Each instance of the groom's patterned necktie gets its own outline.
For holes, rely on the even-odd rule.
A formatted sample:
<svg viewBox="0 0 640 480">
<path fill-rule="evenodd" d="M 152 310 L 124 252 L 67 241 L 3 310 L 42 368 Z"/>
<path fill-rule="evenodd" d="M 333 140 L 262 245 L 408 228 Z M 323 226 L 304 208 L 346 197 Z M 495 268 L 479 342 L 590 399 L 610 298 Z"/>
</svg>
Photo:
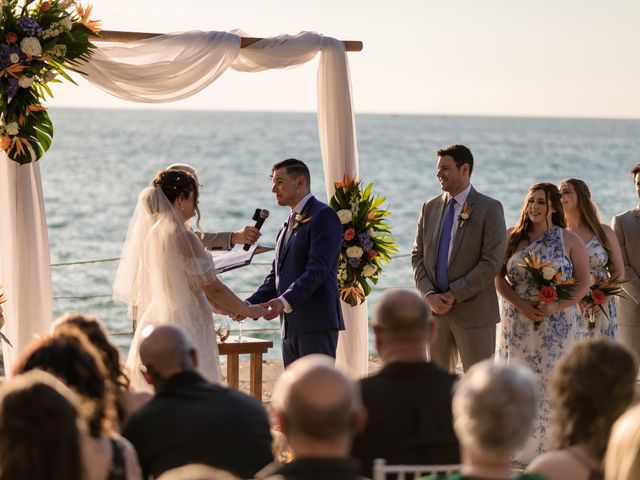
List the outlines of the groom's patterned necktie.
<svg viewBox="0 0 640 480">
<path fill-rule="evenodd" d="M 449 201 L 445 211 L 441 226 L 437 253 L 436 274 L 436 286 L 440 292 L 445 292 L 449 289 L 448 268 L 449 247 L 451 238 L 451 234 L 454 220 L 455 199 L 452 197 Z"/>
<path fill-rule="evenodd" d="M 294 222 L 294 217 L 296 213 L 294 210 L 291 210 L 289 218 L 287 222 L 287 228 L 283 241 L 283 248 L 287 245 L 292 233 L 294 227 L 295 220 Z"/>
</svg>

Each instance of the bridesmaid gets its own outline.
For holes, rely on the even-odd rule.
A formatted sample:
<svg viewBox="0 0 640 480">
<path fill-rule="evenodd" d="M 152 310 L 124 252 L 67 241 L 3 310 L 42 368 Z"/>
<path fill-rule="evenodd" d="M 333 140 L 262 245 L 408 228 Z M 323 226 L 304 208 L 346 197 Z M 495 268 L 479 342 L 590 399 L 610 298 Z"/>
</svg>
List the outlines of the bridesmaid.
<svg viewBox="0 0 640 480">
<path fill-rule="evenodd" d="M 584 181 L 572 178 L 562 180 L 559 187 L 567 230 L 576 234 L 585 244 L 589 258 L 590 275 L 605 279 L 609 277 L 621 280 L 624 276 L 624 268 L 621 250 L 614 232 L 609 226 L 600 222 L 598 211 L 591 199 L 590 190 Z M 604 306 L 607 316 L 598 308 L 591 310 L 586 303 L 581 302 L 580 307 L 583 318 L 578 334 L 581 337 L 589 336 L 594 337 L 602 336 L 615 340 L 617 325 L 616 302 L 609 296 Z M 592 314 L 595 321 L 595 328 L 589 328 L 588 323 L 589 319 Z"/>
<path fill-rule="evenodd" d="M 520 363 L 529 367 L 538 377 L 537 416 L 534 420 L 531 436 L 514 460 L 516 466 L 524 467 L 536 456 L 546 451 L 549 428 L 549 406 L 547 394 L 547 385 L 557 362 L 576 339 L 576 331 L 581 320 L 577 306 L 578 301 L 587 293 L 590 284 L 587 252 L 580 238 L 565 229 L 564 217 L 560 194 L 556 186 L 550 183 L 540 183 L 530 187 L 516 226 L 508 230 L 507 253 L 502 271 L 495 279 L 496 288 L 501 297 L 501 316 L 500 331 L 498 335 L 497 356 L 501 361 Z M 521 266 L 528 252 L 540 257 L 542 262 L 550 262 L 565 281 L 574 276 L 577 283 L 572 293 L 573 299 L 556 300 L 549 304 L 543 304 L 538 299 L 538 288 L 532 275 Z"/>
</svg>

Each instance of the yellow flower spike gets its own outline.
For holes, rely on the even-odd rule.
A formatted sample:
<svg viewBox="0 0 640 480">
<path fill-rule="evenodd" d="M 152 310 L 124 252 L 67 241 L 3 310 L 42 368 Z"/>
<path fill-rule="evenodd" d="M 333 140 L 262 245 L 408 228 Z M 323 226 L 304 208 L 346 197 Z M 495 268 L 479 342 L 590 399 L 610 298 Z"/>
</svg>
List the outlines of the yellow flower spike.
<svg viewBox="0 0 640 480">
<path fill-rule="evenodd" d="M 555 275 L 554 278 L 554 282 L 557 284 L 562 284 L 562 277 L 560 271 L 558 270 Z"/>
</svg>

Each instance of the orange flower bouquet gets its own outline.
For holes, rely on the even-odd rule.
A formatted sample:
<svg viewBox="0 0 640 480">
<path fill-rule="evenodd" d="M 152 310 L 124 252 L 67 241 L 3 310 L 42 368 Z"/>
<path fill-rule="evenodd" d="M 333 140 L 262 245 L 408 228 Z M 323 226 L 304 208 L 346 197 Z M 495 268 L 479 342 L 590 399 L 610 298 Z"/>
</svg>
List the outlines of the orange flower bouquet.
<svg viewBox="0 0 640 480">
<path fill-rule="evenodd" d="M 335 184 L 336 192 L 330 200 L 330 205 L 335 209 L 343 228 L 343 240 L 337 271 L 340 296 L 343 301 L 353 306 L 361 304 L 372 289 L 371 284 L 377 284 L 379 277 L 383 270 L 383 263 L 390 262 L 392 254 L 397 251 L 395 240 L 391 235 L 391 229 L 387 219 L 390 214 L 388 208 L 382 208 L 386 198 L 372 194 L 373 185 L 369 184 L 362 190 L 360 181 L 345 176 L 343 181 Z"/>
<path fill-rule="evenodd" d="M 589 315 L 588 326 L 591 331 L 595 328 L 595 324 L 594 311 L 596 307 L 609 319 L 609 315 L 605 306 L 607 302 L 607 297 L 614 296 L 624 296 L 624 291 L 621 286 L 625 281 L 610 277 L 606 278 L 602 278 L 592 274 L 593 282 L 588 293 L 582 300 L 588 307 Z"/>
<path fill-rule="evenodd" d="M 558 267 L 552 262 L 541 262 L 541 255 L 528 251 L 526 255 L 523 257 L 524 263 L 517 264 L 531 274 L 538 290 L 538 299 L 541 303 L 550 304 L 558 299 L 567 300 L 572 298 L 572 293 L 577 283 L 573 277 L 563 281 L 561 273 Z M 541 323 L 540 321 L 534 321 L 534 330 L 538 330 Z"/>
</svg>

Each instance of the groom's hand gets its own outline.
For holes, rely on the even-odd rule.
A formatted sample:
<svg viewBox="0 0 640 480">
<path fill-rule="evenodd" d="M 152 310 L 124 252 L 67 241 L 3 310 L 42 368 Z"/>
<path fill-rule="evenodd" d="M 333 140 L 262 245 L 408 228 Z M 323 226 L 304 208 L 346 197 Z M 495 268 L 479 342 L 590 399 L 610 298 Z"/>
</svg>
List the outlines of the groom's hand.
<svg viewBox="0 0 640 480">
<path fill-rule="evenodd" d="M 241 229 L 232 233 L 231 236 L 231 243 L 235 245 L 244 244 L 254 244 L 258 240 L 261 235 L 261 233 L 256 227 L 252 226 L 246 226 Z"/>
<path fill-rule="evenodd" d="M 279 298 L 275 298 L 261 305 L 268 309 L 269 309 L 269 313 L 263 317 L 267 320 L 271 320 L 275 318 L 281 314 L 284 310 L 284 304 Z"/>
</svg>

